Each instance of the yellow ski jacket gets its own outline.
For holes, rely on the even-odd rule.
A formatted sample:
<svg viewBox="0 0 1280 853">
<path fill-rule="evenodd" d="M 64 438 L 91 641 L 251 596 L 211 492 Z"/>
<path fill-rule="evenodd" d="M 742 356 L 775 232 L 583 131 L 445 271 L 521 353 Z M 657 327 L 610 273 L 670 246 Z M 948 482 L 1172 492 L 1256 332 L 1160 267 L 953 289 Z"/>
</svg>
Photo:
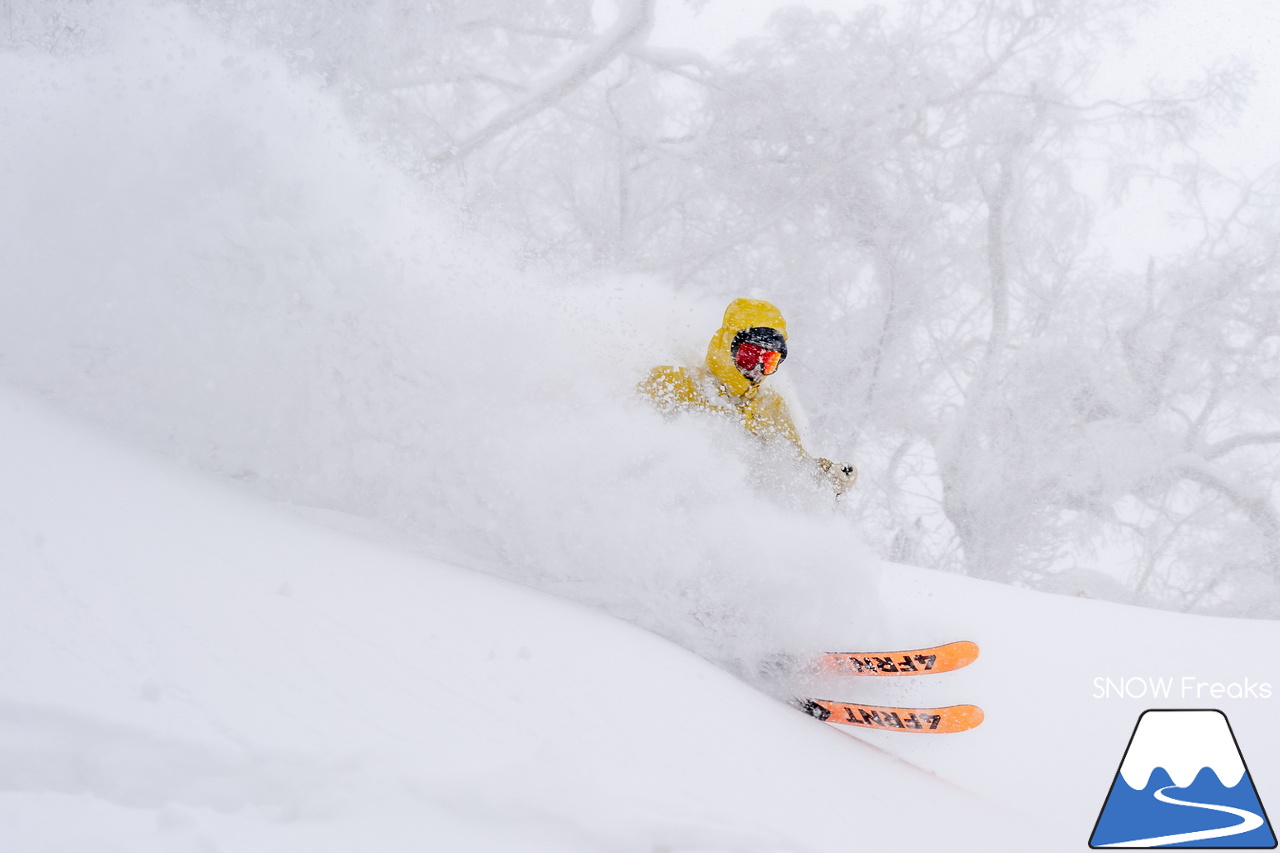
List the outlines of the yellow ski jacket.
<svg viewBox="0 0 1280 853">
<path fill-rule="evenodd" d="M 638 387 L 660 411 L 670 414 L 686 411 L 710 411 L 734 418 L 747 430 L 764 440 L 781 438 L 790 442 L 801 456 L 813 462 L 821 471 L 830 476 L 838 494 L 852 484 L 858 474 L 853 466 L 835 466 L 829 460 L 811 457 L 804 448 L 783 396 L 759 383 L 753 383 L 739 371 L 733 360 L 731 345 L 737 333 L 756 327 L 772 328 L 787 338 L 786 322 L 778 308 L 765 300 L 736 299 L 726 309 L 722 324 L 709 343 L 704 367 L 698 368 L 662 366 L 654 367 Z"/>
</svg>

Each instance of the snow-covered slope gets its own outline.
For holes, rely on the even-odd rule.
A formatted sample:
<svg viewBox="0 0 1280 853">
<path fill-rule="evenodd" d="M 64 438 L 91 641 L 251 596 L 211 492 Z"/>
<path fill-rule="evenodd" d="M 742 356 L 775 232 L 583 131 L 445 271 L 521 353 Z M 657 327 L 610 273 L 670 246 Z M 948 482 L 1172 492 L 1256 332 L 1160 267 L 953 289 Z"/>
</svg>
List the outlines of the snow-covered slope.
<svg viewBox="0 0 1280 853">
<path fill-rule="evenodd" d="M 1274 726 L 1280 675 L 1273 656 L 1280 643 L 1280 626 L 1273 622 L 1200 617 L 1023 590 L 909 567 L 887 569 L 880 591 L 886 619 L 902 644 L 923 632 L 930 637 L 968 636 L 982 645 L 982 658 L 967 670 L 910 685 L 913 704 L 974 699 L 988 714 L 981 729 L 943 742 L 899 739 L 890 742 L 895 751 L 993 802 L 1030 817 L 1045 840 L 1034 849 L 1075 850 L 1083 848 L 1141 711 L 1151 708 L 1218 708 L 1228 715 L 1264 802 L 1280 798 L 1280 735 Z"/>
<path fill-rule="evenodd" d="M 6 391 L 0 398 L 0 610 L 0 850 L 806 850 L 856 843 L 926 850 L 995 818 L 1000 810 L 771 700 L 665 640 L 597 612 L 503 581 L 416 557 L 343 533 L 51 415 L 37 401 Z M 902 809 L 927 809 L 934 822 L 906 820 Z"/>
<path fill-rule="evenodd" d="M 964 635 L 982 643 L 984 657 L 966 670 L 929 679 L 824 685 L 851 698 L 921 704 L 974 700 L 987 710 L 988 721 L 973 733 L 934 737 L 858 732 L 861 740 L 799 714 L 668 642 L 611 617 L 504 581 L 422 558 L 333 526 L 342 518 L 277 505 L 61 418 L 30 397 L 6 390 L 0 398 L 0 609 L 0 744 L 0 849 L 11 850 L 823 850 L 835 845 L 907 850 L 1075 850 L 1083 845 L 1145 699 L 1095 699 L 1094 677 L 1195 675 L 1208 682 L 1276 680 L 1265 653 L 1276 648 L 1276 625 L 1173 615 L 1016 590 L 895 566 L 882 581 L 885 632 L 902 645 Z M 1214 699 L 1233 721 L 1265 801 L 1280 773 L 1271 699 Z M 1205 691 L 1159 704 L 1188 707 L 1211 703 Z"/>
</svg>

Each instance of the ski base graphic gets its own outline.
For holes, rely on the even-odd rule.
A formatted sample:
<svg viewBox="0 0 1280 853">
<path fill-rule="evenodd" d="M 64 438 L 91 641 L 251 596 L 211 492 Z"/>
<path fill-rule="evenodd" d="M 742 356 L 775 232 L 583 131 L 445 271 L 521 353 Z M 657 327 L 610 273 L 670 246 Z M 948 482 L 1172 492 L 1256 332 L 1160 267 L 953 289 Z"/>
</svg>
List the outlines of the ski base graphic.
<svg viewBox="0 0 1280 853">
<path fill-rule="evenodd" d="M 970 664 L 979 657 L 979 648 L 975 643 L 968 641 L 958 641 L 937 646 L 911 650 L 888 652 L 829 652 L 818 656 L 814 663 L 816 668 L 823 673 L 864 676 L 893 677 L 954 671 Z"/>
<path fill-rule="evenodd" d="M 807 713 L 826 722 L 861 728 L 908 733 L 931 734 L 957 733 L 970 730 L 981 724 L 984 718 L 983 710 L 973 705 L 958 705 L 934 708 L 904 708 L 851 703 L 819 699 L 799 699 L 798 704 Z"/>
</svg>

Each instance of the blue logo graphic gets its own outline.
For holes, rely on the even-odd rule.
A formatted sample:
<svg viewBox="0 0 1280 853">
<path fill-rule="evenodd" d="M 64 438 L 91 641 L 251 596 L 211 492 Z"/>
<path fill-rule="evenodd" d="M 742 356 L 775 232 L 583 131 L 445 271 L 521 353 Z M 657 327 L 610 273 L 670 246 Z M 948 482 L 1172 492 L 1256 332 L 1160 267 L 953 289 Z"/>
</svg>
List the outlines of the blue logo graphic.
<svg viewBox="0 0 1280 853">
<path fill-rule="evenodd" d="M 1091 837 L 1090 848 L 1152 848 L 1271 849 L 1278 844 L 1226 716 L 1218 710 L 1148 710 L 1140 716 Z"/>
</svg>

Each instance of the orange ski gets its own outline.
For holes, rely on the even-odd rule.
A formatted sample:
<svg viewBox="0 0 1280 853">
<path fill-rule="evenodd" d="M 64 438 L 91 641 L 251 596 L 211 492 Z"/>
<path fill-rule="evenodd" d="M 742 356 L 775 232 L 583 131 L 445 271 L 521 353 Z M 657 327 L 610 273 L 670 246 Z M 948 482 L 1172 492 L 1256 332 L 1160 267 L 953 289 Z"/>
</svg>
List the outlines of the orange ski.
<svg viewBox="0 0 1280 853">
<path fill-rule="evenodd" d="M 840 702 L 830 700 L 808 699 L 799 701 L 803 710 L 822 721 L 863 728 L 898 732 L 936 734 L 962 732 L 975 728 L 983 722 L 984 712 L 975 705 L 959 705 L 936 708 L 900 708 Z"/>
<path fill-rule="evenodd" d="M 968 641 L 957 641 L 938 646 L 913 650 L 889 652 L 832 652 L 819 655 L 815 661 L 816 669 L 826 673 L 866 676 L 902 676 L 953 671 L 972 663 L 979 655 L 979 648 L 975 643 Z"/>
</svg>

